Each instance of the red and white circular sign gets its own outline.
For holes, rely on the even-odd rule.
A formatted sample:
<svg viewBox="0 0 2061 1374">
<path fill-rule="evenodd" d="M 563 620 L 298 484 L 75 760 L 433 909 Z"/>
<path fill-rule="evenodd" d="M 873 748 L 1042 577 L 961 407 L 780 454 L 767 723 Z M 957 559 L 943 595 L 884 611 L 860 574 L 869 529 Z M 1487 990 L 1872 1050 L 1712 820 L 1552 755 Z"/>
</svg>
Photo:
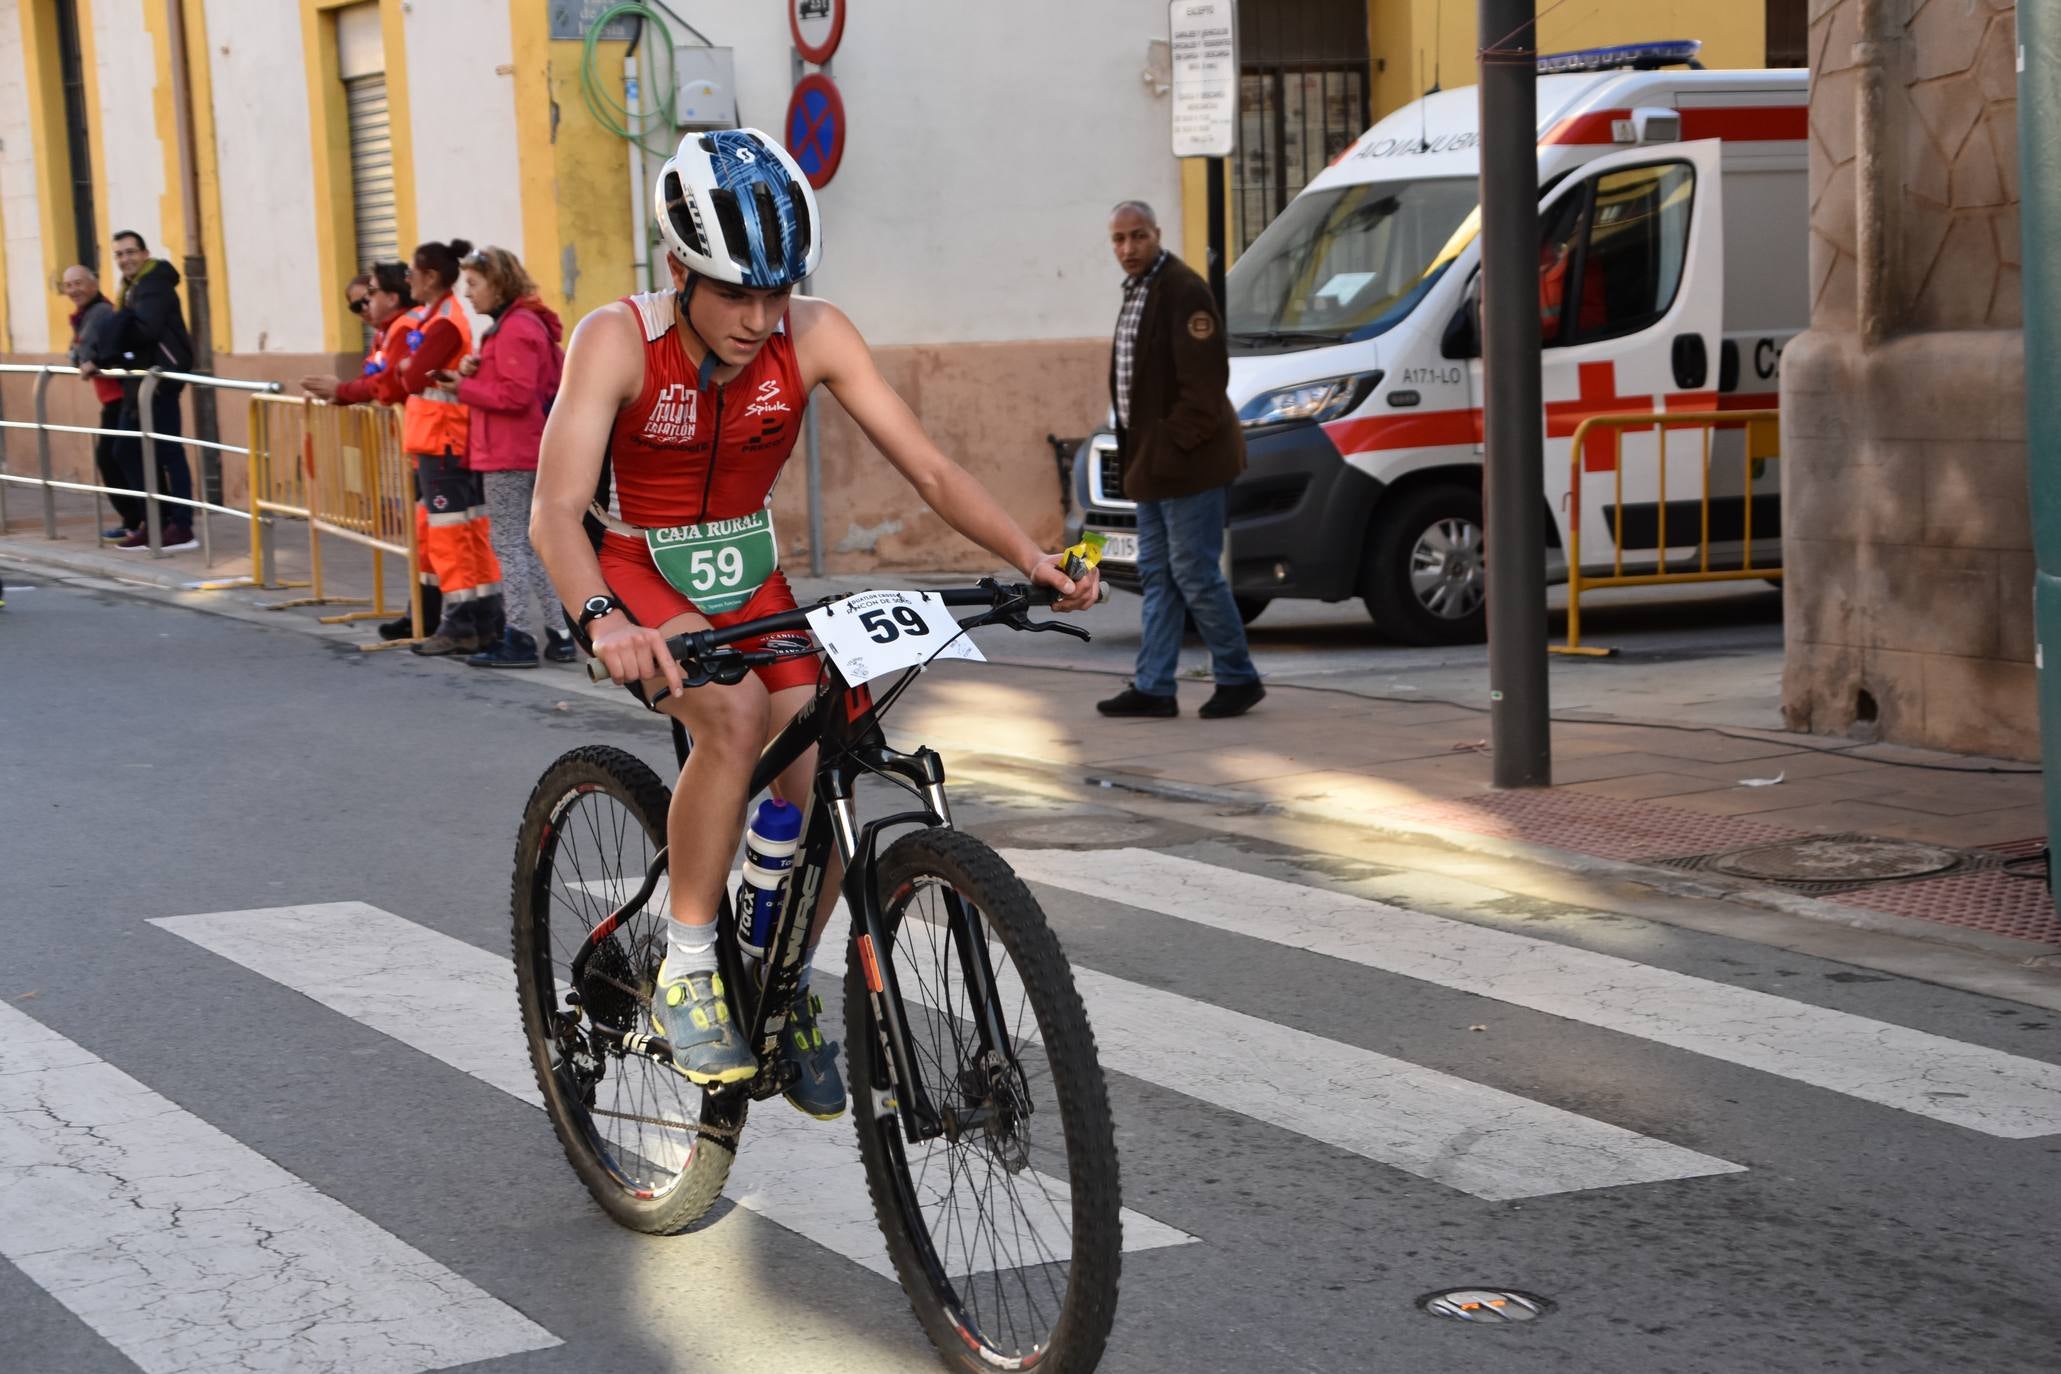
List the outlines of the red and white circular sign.
<svg viewBox="0 0 2061 1374">
<path fill-rule="evenodd" d="M 845 24 L 847 0 L 788 0 L 788 14 L 793 42 L 803 59 L 818 66 L 828 62 L 840 43 Z"/>
</svg>

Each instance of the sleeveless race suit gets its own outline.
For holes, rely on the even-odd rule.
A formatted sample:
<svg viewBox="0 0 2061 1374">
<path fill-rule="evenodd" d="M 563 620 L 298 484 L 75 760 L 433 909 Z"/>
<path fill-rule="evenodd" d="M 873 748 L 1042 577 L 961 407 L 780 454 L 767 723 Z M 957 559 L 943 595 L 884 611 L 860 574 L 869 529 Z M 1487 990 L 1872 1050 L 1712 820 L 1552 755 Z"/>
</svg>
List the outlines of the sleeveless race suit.
<svg viewBox="0 0 2061 1374">
<path fill-rule="evenodd" d="M 634 310 L 644 337 L 644 384 L 637 398 L 618 413 L 608 449 L 620 522 L 639 530 L 743 517 L 761 509 L 800 435 L 805 395 L 794 344 L 783 323 L 736 378 L 704 390 L 675 333 L 675 294 L 665 290 L 622 298 Z M 654 628 L 697 607 L 660 574 L 641 535 L 622 532 L 610 521 L 598 552 L 603 578 L 633 621 Z M 718 629 L 796 607 L 784 574 L 776 569 L 741 608 L 705 617 Z M 769 691 L 815 683 L 819 666 L 813 657 L 796 657 L 753 669 Z M 738 645 L 749 650 L 764 644 L 755 638 Z"/>
</svg>

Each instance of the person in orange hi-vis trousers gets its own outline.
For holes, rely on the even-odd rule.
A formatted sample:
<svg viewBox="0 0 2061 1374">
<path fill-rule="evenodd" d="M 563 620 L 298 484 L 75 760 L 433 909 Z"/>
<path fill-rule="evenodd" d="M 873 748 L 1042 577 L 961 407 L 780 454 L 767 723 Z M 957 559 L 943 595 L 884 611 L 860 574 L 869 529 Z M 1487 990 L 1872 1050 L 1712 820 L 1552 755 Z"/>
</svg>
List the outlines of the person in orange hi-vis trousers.
<svg viewBox="0 0 2061 1374">
<path fill-rule="evenodd" d="M 402 378 L 407 397 L 402 440 L 415 463 L 418 496 L 417 525 L 423 564 L 441 593 L 441 623 L 412 650 L 422 655 L 471 654 L 499 641 L 503 628 L 501 572 L 490 545 L 481 481 L 465 464 L 470 423 L 468 409 L 436 376 L 474 349 L 470 321 L 453 293 L 462 259 L 473 250 L 470 242 L 457 238 L 447 243 L 427 242 L 415 249 L 408 281 L 418 305 L 407 314 L 409 359 Z"/>
</svg>

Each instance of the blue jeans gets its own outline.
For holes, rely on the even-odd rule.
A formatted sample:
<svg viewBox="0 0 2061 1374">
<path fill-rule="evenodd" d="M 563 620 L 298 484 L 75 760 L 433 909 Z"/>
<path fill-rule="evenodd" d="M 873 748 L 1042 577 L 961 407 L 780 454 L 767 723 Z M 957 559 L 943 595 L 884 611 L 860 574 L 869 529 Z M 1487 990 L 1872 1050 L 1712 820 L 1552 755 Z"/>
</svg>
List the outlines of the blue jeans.
<svg viewBox="0 0 2061 1374">
<path fill-rule="evenodd" d="M 1213 680 L 1220 686 L 1248 685 L 1259 681 L 1232 593 L 1219 565 L 1226 521 L 1226 491 L 1221 487 L 1187 497 L 1138 502 L 1138 567 L 1143 593 L 1142 628 L 1133 686 L 1143 694 L 1174 696 L 1175 677 L 1184 629 L 1184 610 L 1194 621 L 1211 654 Z"/>
</svg>

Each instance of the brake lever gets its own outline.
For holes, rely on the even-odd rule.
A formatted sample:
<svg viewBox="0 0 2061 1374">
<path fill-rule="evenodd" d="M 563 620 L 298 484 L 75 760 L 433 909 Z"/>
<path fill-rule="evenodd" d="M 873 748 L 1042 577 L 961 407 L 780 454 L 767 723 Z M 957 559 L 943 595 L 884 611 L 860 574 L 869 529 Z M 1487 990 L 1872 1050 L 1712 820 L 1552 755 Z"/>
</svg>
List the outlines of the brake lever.
<svg viewBox="0 0 2061 1374">
<path fill-rule="evenodd" d="M 1034 632 L 1058 632 L 1070 635 L 1084 641 L 1091 641 L 1092 637 L 1090 632 L 1080 627 L 1056 620 L 1033 622 L 1026 619 L 1018 622 L 1019 628 Z"/>
</svg>

